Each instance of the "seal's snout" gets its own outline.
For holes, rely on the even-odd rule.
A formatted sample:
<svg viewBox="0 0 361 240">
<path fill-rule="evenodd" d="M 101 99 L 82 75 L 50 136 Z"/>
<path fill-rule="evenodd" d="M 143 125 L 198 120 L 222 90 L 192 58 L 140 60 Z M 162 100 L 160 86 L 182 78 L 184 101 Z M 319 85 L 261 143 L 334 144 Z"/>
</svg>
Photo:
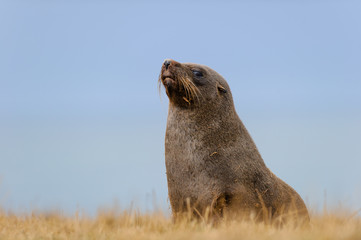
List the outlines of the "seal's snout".
<svg viewBox="0 0 361 240">
<path fill-rule="evenodd" d="M 191 83 L 187 82 L 190 81 L 186 79 L 186 73 L 182 64 L 178 62 L 171 59 L 165 59 L 162 65 L 159 81 L 165 88 L 167 94 L 169 98 L 176 96 L 176 95 L 182 98 L 185 94 L 188 100 L 188 95 L 192 93 L 193 93 L 194 96 L 194 90 L 190 89 L 192 88 Z"/>
<path fill-rule="evenodd" d="M 167 70 L 170 64 L 171 64 L 171 60 L 167 59 L 166 59 L 163 64 L 164 64 L 164 65 Z"/>
<path fill-rule="evenodd" d="M 172 59 L 165 59 L 163 63 L 163 66 L 165 70 L 168 70 L 169 68 L 176 67 L 180 67 L 181 65 L 180 63 Z"/>
<path fill-rule="evenodd" d="M 176 63 L 175 61 L 170 59 L 166 59 L 163 63 L 163 66 L 161 74 L 161 78 L 163 82 L 163 83 L 166 87 L 170 87 L 173 83 L 174 84 L 175 79 L 174 74 L 172 70 L 173 69 L 172 66 Z"/>
</svg>

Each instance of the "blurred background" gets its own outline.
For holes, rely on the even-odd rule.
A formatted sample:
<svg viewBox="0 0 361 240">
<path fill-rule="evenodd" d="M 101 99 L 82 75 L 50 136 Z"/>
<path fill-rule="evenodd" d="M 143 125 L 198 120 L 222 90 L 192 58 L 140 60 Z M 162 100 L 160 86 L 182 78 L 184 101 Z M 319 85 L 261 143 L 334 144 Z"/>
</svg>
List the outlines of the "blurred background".
<svg viewBox="0 0 361 240">
<path fill-rule="evenodd" d="M 157 81 L 163 59 L 170 58 L 183 62 L 193 62 L 208 65 L 225 77 L 231 87 L 237 112 L 254 139 L 268 167 L 277 175 L 296 189 L 312 209 L 322 209 L 325 204 L 330 207 L 343 206 L 354 211 L 361 206 L 361 1 L 112 1 L 0 0 L 0 207 L 6 211 L 21 212 L 35 210 L 47 211 L 56 209 L 70 214 L 79 209 L 93 215 L 101 207 L 117 204 L 122 208 L 138 207 L 143 211 L 159 209 L 169 213 L 164 158 L 164 140 L 168 103 L 164 89 L 158 94 Z"/>
</svg>

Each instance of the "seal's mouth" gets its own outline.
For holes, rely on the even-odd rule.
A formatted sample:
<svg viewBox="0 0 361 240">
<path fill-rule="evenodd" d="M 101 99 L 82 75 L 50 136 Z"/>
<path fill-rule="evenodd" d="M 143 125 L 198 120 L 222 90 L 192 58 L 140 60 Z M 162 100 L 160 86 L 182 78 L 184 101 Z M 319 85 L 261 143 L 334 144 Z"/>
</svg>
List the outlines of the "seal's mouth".
<svg viewBox="0 0 361 240">
<path fill-rule="evenodd" d="M 166 78 L 162 78 L 163 82 L 163 85 L 168 88 L 175 84 L 175 80 L 174 79 L 169 77 L 164 77 Z"/>
<path fill-rule="evenodd" d="M 171 69 L 163 67 L 162 69 L 161 78 L 163 84 L 165 88 L 170 89 L 168 88 L 175 87 L 176 83 L 174 75 L 171 70 Z"/>
</svg>

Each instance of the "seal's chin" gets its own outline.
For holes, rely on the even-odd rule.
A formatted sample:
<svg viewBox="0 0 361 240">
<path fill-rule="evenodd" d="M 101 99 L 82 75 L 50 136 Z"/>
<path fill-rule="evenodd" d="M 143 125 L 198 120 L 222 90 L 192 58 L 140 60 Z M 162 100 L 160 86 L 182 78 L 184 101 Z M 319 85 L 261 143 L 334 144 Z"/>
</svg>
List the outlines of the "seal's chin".
<svg viewBox="0 0 361 240">
<path fill-rule="evenodd" d="M 175 90 L 177 87 L 176 81 L 172 78 L 168 76 L 163 76 L 165 75 L 161 76 L 161 81 L 166 91 L 167 96 L 170 98 L 174 95 Z"/>
<path fill-rule="evenodd" d="M 175 84 L 175 80 L 169 77 L 167 77 L 163 79 L 163 84 L 166 88 L 170 88 L 174 86 Z"/>
</svg>

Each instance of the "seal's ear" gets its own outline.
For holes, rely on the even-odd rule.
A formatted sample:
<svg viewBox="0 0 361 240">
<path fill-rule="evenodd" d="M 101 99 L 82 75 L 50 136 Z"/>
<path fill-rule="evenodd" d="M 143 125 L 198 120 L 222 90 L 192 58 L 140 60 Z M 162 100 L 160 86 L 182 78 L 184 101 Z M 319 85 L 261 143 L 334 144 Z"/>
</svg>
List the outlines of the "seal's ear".
<svg viewBox="0 0 361 240">
<path fill-rule="evenodd" d="M 219 85 L 217 85 L 218 91 L 222 93 L 227 93 L 227 91 L 223 86 Z"/>
</svg>

